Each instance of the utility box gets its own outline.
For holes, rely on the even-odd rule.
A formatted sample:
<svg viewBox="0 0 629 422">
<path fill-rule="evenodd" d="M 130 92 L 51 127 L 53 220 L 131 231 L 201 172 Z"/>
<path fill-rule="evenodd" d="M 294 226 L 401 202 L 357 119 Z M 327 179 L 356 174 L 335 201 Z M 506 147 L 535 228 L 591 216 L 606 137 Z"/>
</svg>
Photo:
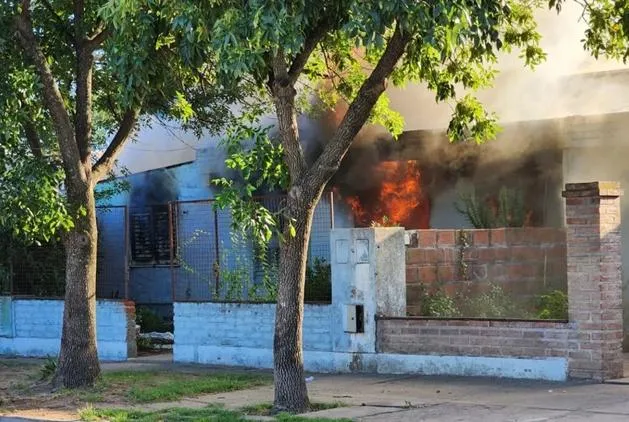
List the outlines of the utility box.
<svg viewBox="0 0 629 422">
<path fill-rule="evenodd" d="M 353 304 L 346 306 L 346 317 L 345 332 L 350 333 L 364 333 L 364 305 L 359 305 Z"/>
<path fill-rule="evenodd" d="M 404 229 L 400 227 L 394 228 L 369 228 L 333 229 L 330 237 L 332 288 L 332 303 L 335 309 L 336 323 L 333 328 L 333 351 L 338 352 L 361 353 L 376 353 L 376 320 L 379 315 L 401 317 L 406 315 L 406 277 L 404 234 Z"/>
</svg>

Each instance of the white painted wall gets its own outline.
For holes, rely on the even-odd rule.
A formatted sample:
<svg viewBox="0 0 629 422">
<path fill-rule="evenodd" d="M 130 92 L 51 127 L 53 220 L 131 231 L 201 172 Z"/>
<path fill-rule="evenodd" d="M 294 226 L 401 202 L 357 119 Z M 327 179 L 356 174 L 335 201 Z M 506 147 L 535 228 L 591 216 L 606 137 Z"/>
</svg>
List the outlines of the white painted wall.
<svg viewBox="0 0 629 422">
<path fill-rule="evenodd" d="M 229 358 L 224 357 L 222 352 L 235 348 L 239 350 L 259 350 L 259 357 L 272 352 L 275 315 L 275 304 L 216 303 L 212 302 L 177 302 L 174 306 L 175 340 L 174 361 L 208 363 L 232 362 L 228 364 L 247 366 L 262 366 L 255 355 L 237 352 Z M 306 304 L 305 309 L 303 338 L 305 350 L 320 351 L 332 351 L 333 310 L 331 305 L 322 305 Z"/>
<path fill-rule="evenodd" d="M 18 299 L 13 300 L 4 298 L 3 302 L 5 308 L 10 307 L 10 316 L 9 329 L 0 331 L 0 355 L 36 357 L 58 356 L 61 338 L 64 302 L 60 300 Z M 100 360 L 120 361 L 127 360 L 128 356 L 129 323 L 133 323 L 134 327 L 133 315 L 129 315 L 124 302 L 119 301 L 99 300 L 97 304 L 97 344 Z"/>
</svg>

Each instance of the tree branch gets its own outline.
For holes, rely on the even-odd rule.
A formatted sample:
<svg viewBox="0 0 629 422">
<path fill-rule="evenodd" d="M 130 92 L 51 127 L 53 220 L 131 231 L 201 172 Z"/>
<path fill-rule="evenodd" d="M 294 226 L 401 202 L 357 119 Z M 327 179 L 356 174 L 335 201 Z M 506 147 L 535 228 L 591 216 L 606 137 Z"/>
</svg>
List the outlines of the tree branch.
<svg viewBox="0 0 629 422">
<path fill-rule="evenodd" d="M 386 90 L 386 80 L 394 69 L 398 61 L 402 56 L 410 39 L 409 34 L 403 34 L 398 26 L 397 26 L 383 54 L 369 77 L 364 81 L 339 126 L 321 154 L 306 174 L 305 179 L 310 187 L 314 187 L 315 192 L 323 187 L 338 169 L 342 160 L 358 132 L 366 122 L 375 104 L 380 96 Z"/>
<path fill-rule="evenodd" d="M 120 152 L 129 138 L 139 118 L 139 108 L 135 108 L 126 111 L 120 124 L 117 132 L 108 146 L 97 162 L 93 165 L 92 170 L 94 181 L 97 182 L 104 178 L 112 168 L 115 161 Z"/>
<path fill-rule="evenodd" d="M 97 50 L 111 34 L 111 30 L 105 26 L 105 25 L 102 21 L 96 30 L 94 34 L 88 37 L 86 43 L 87 47 L 92 51 Z"/>
<path fill-rule="evenodd" d="M 67 177 L 75 181 L 80 180 L 87 181 L 87 176 L 81 164 L 80 155 L 74 137 L 74 132 L 69 114 L 65 107 L 63 98 L 38 41 L 33 32 L 33 27 L 30 15 L 30 0 L 21 0 L 22 11 L 15 21 L 18 38 L 23 50 L 34 64 L 41 80 L 43 93 L 44 103 L 49 111 L 53 122 L 53 126 L 58 140 L 63 161 L 64 168 Z"/>
<path fill-rule="evenodd" d="M 33 155 L 37 158 L 42 158 L 43 156 L 40 139 L 38 133 L 37 129 L 33 122 L 29 119 L 25 119 L 22 123 L 22 128 L 23 126 L 25 136 L 27 140 L 29 147 Z"/>
<path fill-rule="evenodd" d="M 312 53 L 318 44 L 325 35 L 330 26 L 329 21 L 325 18 L 318 23 L 306 39 L 302 49 L 295 57 L 288 71 L 288 77 L 293 85 L 296 83 Z"/>
</svg>

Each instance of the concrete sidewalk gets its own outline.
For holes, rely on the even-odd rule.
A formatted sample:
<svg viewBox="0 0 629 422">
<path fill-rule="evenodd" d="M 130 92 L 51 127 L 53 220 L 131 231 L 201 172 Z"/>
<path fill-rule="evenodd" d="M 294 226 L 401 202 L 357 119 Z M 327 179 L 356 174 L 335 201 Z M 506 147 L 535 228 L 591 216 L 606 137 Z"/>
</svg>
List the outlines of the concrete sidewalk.
<svg viewBox="0 0 629 422">
<path fill-rule="evenodd" d="M 355 375 L 315 375 L 312 382 L 308 384 L 311 400 L 315 402 L 342 402 L 350 406 L 311 413 L 305 417 L 347 418 L 359 421 L 409 421 L 442 422 L 461 421 L 480 422 L 525 421 L 530 422 L 553 421 L 595 421 L 608 422 L 629 420 L 629 385 L 577 383 L 556 383 L 490 379 L 408 376 Z M 172 407 L 200 408 L 211 404 L 224 406 L 230 409 L 272 401 L 273 395 L 272 387 L 262 387 L 248 390 L 206 395 L 177 402 L 146 404 L 133 409 L 149 411 Z M 56 419 L 13 419 L 0 417 L 1 422 L 19 422 Z M 195 370 L 191 367 L 185 370 Z"/>
</svg>

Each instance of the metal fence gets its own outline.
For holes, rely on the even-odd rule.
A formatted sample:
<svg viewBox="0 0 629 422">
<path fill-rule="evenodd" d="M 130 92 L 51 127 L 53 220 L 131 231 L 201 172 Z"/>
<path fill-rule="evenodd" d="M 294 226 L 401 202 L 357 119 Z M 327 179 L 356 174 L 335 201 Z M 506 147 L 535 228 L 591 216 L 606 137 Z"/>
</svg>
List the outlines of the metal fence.
<svg viewBox="0 0 629 422">
<path fill-rule="evenodd" d="M 39 245 L 28 245 L 15 240 L 8 236 L 3 236 L 0 245 L 0 295 L 61 298 L 65 293 L 65 275 L 66 253 L 62 240 L 55 240 Z M 124 205 L 117 207 L 97 207 L 98 244 L 97 251 L 97 274 L 96 289 L 98 298 L 129 298 L 128 284 L 127 243 L 127 209 Z"/>
<path fill-rule="evenodd" d="M 171 225 L 173 232 L 171 237 L 174 248 L 171 264 L 173 297 L 174 301 L 247 300 L 260 300 L 271 299 L 279 265 L 279 240 L 274 236 L 263 256 L 256 248 L 255 244 L 250 237 L 234 229 L 230 210 L 215 209 L 212 199 L 202 201 L 180 201 L 171 205 L 171 220 L 177 223 Z M 308 256 L 311 264 L 318 260 L 320 264 L 330 260 L 329 235 L 334 223 L 332 195 L 326 193 L 317 206 L 313 220 Z M 280 211 L 284 197 L 278 196 L 269 196 L 260 199 L 268 210 Z M 311 289 L 316 299 L 327 300 L 328 292 L 319 292 L 315 289 Z M 325 265 L 318 265 L 320 271 Z"/>
<path fill-rule="evenodd" d="M 96 292 L 98 298 L 143 300 L 148 297 L 150 302 L 194 301 L 227 300 L 271 300 L 279 266 L 279 241 L 274 237 L 264 255 L 256 247 L 251 238 L 234 229 L 230 210 L 216 209 L 214 201 L 209 200 L 185 201 L 139 207 L 113 206 L 97 208 L 98 239 Z M 65 251 L 61 240 L 38 246 L 23 246 L 8 242 L 0 244 L 0 293 L 18 296 L 63 297 L 65 290 Z M 317 281 L 307 284 L 307 297 L 312 301 L 329 301 L 329 234 L 334 225 L 332 193 L 325 193 L 315 210 L 308 254 L 309 264 L 309 278 Z M 268 196 L 259 199 L 271 211 L 280 211 L 284 200 L 283 196 Z"/>
</svg>

